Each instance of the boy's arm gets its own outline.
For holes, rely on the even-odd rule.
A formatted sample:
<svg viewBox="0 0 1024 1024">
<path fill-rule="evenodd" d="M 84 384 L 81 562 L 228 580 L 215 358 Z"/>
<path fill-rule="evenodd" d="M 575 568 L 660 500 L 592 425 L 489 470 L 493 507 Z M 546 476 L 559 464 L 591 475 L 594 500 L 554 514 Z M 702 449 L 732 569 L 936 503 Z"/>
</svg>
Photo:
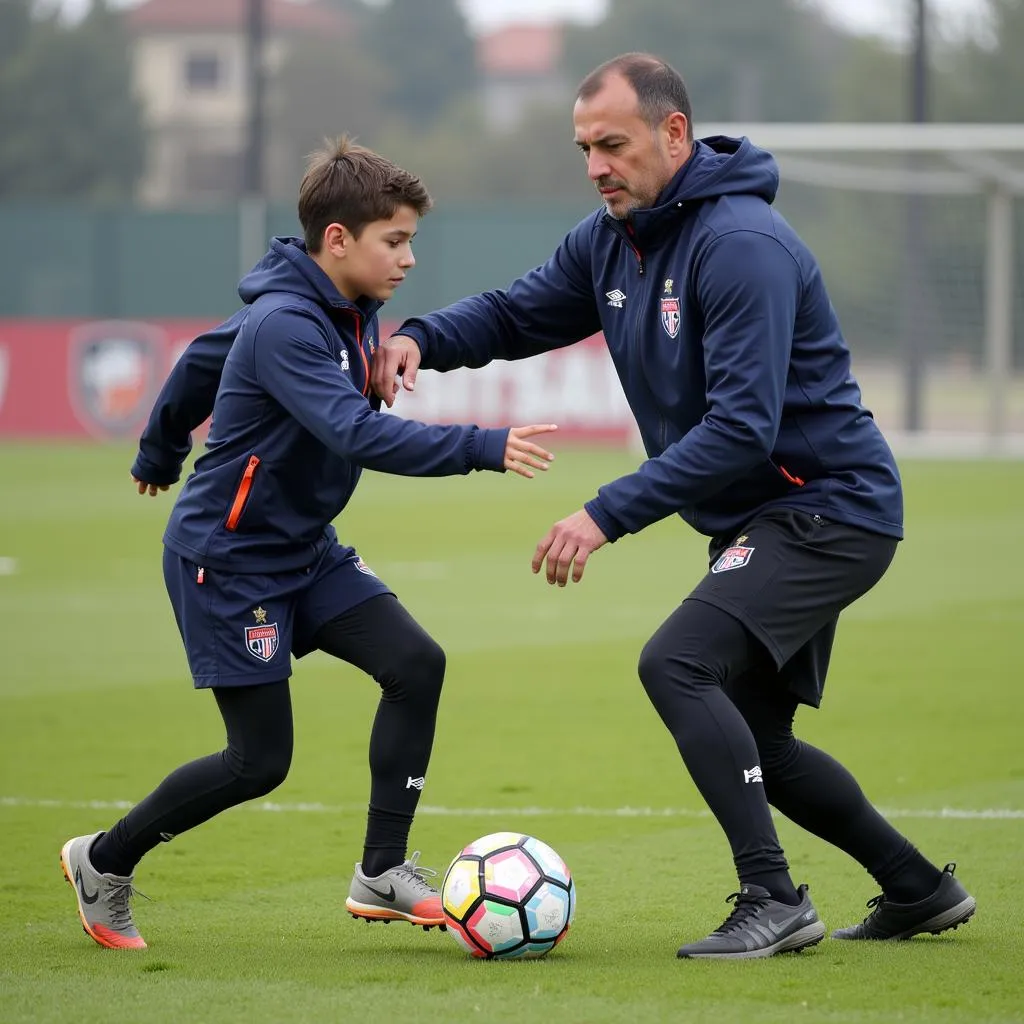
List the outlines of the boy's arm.
<svg viewBox="0 0 1024 1024">
<path fill-rule="evenodd" d="M 800 270 L 794 259 L 775 238 L 749 231 L 736 231 L 712 242 L 697 267 L 695 291 L 706 325 L 703 340 L 708 409 L 701 422 L 657 457 L 648 460 L 635 472 L 604 485 L 585 508 L 609 541 L 634 533 L 692 503 L 708 498 L 772 456 L 780 425 L 801 284 Z"/>
<path fill-rule="evenodd" d="M 163 488 L 178 481 L 182 466 L 192 447 L 191 433 L 211 415 L 224 364 L 236 334 L 248 311 L 247 307 L 240 310 L 227 321 L 192 341 L 175 364 L 156 399 L 147 424 L 140 438 L 139 451 L 131 470 L 132 477 L 140 482 L 140 493 L 144 490 L 142 483 Z"/>
<path fill-rule="evenodd" d="M 375 411 L 333 358 L 331 348 L 320 324 L 314 318 L 294 309 L 278 309 L 268 314 L 258 326 L 253 344 L 257 382 L 329 450 L 366 468 L 399 475 L 420 476 L 461 475 L 476 469 L 504 470 L 508 429 L 485 430 L 474 426 L 428 425 Z"/>
<path fill-rule="evenodd" d="M 588 218 L 570 232 L 546 263 L 515 280 L 507 290 L 494 290 L 465 298 L 437 312 L 406 320 L 396 333 L 414 339 L 421 351 L 421 366 L 426 369 L 449 370 L 458 367 L 479 367 L 494 359 L 520 359 L 577 342 L 598 332 L 601 326 L 595 297 L 591 270 L 594 218 Z"/>
</svg>

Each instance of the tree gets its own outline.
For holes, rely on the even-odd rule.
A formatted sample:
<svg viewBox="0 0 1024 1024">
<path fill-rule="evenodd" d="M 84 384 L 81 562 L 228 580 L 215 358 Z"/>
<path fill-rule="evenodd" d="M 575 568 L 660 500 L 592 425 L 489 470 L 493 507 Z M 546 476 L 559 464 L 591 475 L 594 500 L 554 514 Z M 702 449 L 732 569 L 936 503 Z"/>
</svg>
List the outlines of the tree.
<svg viewBox="0 0 1024 1024">
<path fill-rule="evenodd" d="M 367 21 L 366 41 L 367 51 L 388 73 L 389 80 L 385 93 L 386 105 L 400 113 L 411 126 L 421 127 L 432 124 L 450 102 L 472 92 L 476 82 L 475 48 L 465 20 L 455 0 L 388 0 L 382 6 L 372 9 Z"/>
<path fill-rule="evenodd" d="M 0 197 L 51 197 L 108 198 L 130 195 L 143 170 L 145 143 L 140 104 L 132 95 L 127 43 L 122 31 L 120 16 L 99 0 L 94 1 L 84 19 L 69 26 L 52 13 L 33 18 L 31 0 L 5 0 L 0 6 L 0 139 Z"/>
<path fill-rule="evenodd" d="M 829 69 L 844 36 L 815 11 L 787 0 L 716 0 L 713 4 L 702 0 L 612 0 L 607 18 L 596 26 L 572 28 L 567 35 L 567 56 L 571 71 L 579 78 L 604 61 L 624 51 L 647 50 L 667 60 L 684 76 L 692 98 L 698 133 L 701 120 L 817 120 L 827 116 Z"/>
</svg>

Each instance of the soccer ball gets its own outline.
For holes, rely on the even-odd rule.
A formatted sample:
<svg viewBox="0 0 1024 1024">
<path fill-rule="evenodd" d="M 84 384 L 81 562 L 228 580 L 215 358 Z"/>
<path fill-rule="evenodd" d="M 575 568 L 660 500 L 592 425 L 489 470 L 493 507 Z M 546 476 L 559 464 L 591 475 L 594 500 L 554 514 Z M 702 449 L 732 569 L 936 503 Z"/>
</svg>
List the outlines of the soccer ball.
<svg viewBox="0 0 1024 1024">
<path fill-rule="evenodd" d="M 484 836 L 464 848 L 451 863 L 444 876 L 440 894 L 448 932 L 462 948 L 480 959 L 540 958 L 552 950 L 566 935 L 574 917 L 576 896 L 571 874 L 565 862 L 551 847 L 531 836 L 514 832 L 500 832 Z"/>
</svg>

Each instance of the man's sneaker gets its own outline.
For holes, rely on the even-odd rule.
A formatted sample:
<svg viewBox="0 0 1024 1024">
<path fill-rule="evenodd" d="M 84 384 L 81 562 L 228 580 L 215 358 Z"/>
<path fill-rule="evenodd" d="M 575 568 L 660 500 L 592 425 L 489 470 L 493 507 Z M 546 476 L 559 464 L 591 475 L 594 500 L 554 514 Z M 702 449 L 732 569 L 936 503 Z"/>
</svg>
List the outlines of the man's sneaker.
<svg viewBox="0 0 1024 1024">
<path fill-rule="evenodd" d="M 358 862 L 355 866 L 355 872 L 345 906 L 353 917 L 373 921 L 403 920 L 428 929 L 435 926 L 445 927 L 439 892 L 428 883 L 426 878 L 438 874 L 434 870 L 418 866 L 419 851 L 415 851 L 409 860 L 374 877 L 365 877 Z"/>
<path fill-rule="evenodd" d="M 964 923 L 976 912 L 976 901 L 954 877 L 955 863 L 945 865 L 939 885 L 931 895 L 920 901 L 909 904 L 898 903 L 887 899 L 883 892 L 866 904 L 873 910 L 861 923 L 834 931 L 831 937 L 835 939 L 904 940 L 925 932 L 936 934 Z"/>
<path fill-rule="evenodd" d="M 92 835 L 76 837 L 65 843 L 59 855 L 64 876 L 75 890 L 81 922 L 86 933 L 101 946 L 114 949 L 143 949 L 147 948 L 132 919 L 130 899 L 137 891 L 133 887 L 133 876 L 118 876 L 96 872 L 89 859 L 89 852 L 95 840 L 104 833 L 99 832 Z"/>
<path fill-rule="evenodd" d="M 676 956 L 682 958 L 761 958 L 788 951 L 796 951 L 821 942 L 826 930 L 809 898 L 807 885 L 801 885 L 797 891 L 802 900 L 797 906 L 791 906 L 774 900 L 768 890 L 757 885 L 745 884 L 740 891 L 727 897 L 727 902 L 735 901 L 733 911 L 723 924 L 703 940 L 680 947 Z"/>
</svg>

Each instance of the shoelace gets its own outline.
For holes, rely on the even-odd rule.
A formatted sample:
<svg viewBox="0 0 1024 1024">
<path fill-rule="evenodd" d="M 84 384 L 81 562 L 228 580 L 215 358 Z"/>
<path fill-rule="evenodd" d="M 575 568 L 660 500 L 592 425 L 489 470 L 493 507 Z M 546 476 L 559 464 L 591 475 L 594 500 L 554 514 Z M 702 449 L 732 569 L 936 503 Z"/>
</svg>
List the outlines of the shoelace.
<svg viewBox="0 0 1024 1024">
<path fill-rule="evenodd" d="M 722 935 L 741 929 L 747 921 L 765 907 L 768 902 L 767 898 L 736 892 L 729 895 L 726 899 L 727 903 L 734 902 L 734 907 L 728 918 L 714 931 Z"/>
<path fill-rule="evenodd" d="M 436 895 L 437 890 L 427 881 L 427 877 L 437 877 L 438 871 L 418 865 L 420 851 L 415 851 L 409 859 L 400 865 L 396 869 L 409 879 L 420 891 L 428 895 Z"/>
<path fill-rule="evenodd" d="M 148 896 L 135 888 L 129 881 L 113 884 L 103 897 L 108 902 L 110 921 L 115 930 L 124 930 L 134 925 L 131 915 L 130 900 L 136 896 L 141 896 L 145 899 L 150 900 Z"/>
</svg>

